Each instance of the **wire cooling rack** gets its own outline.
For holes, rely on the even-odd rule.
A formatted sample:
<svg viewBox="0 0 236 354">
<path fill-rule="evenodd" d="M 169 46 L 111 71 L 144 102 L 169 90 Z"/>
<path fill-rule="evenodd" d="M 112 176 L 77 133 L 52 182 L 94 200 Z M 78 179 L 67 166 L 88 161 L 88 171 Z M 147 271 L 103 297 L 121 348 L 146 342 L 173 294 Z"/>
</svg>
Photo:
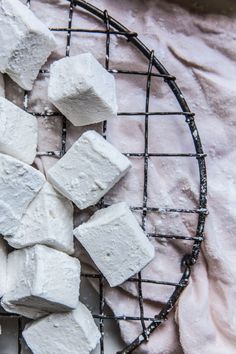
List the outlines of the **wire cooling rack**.
<svg viewBox="0 0 236 354">
<path fill-rule="evenodd" d="M 178 283 L 167 281 L 160 281 L 143 278 L 141 272 L 135 277 L 128 280 L 132 282 L 136 282 L 138 286 L 139 313 L 135 317 L 129 316 L 112 316 L 105 313 L 104 277 L 98 273 L 81 275 L 99 282 L 99 314 L 93 314 L 94 318 L 98 318 L 101 335 L 100 346 L 100 354 L 106 353 L 104 342 L 104 322 L 108 320 L 119 321 L 140 321 L 142 328 L 142 333 L 131 343 L 121 350 L 119 354 L 131 353 L 151 336 L 152 332 L 156 330 L 167 318 L 169 313 L 173 308 L 182 292 L 187 285 L 191 272 L 191 267 L 195 264 L 199 254 L 201 244 L 204 238 L 204 226 L 207 213 L 207 181 L 205 161 L 205 157 L 196 125 L 194 115 L 190 110 L 176 82 L 176 78 L 168 72 L 155 55 L 154 51 L 147 48 L 138 38 L 137 33 L 130 31 L 109 15 L 107 10 L 102 11 L 85 1 L 81 0 L 65 0 L 68 4 L 68 28 L 49 28 L 54 32 L 67 33 L 65 56 L 69 56 L 71 39 L 74 32 L 89 33 L 95 35 L 103 35 L 105 40 L 105 68 L 112 74 L 140 75 L 146 77 L 146 96 L 144 112 L 119 112 L 118 116 L 142 116 L 144 120 L 144 152 L 130 153 L 124 154 L 132 158 L 138 157 L 144 159 L 144 179 L 142 205 L 130 208 L 142 212 L 142 227 L 146 232 L 146 221 L 148 213 L 177 213 L 198 214 L 198 221 L 195 236 L 169 235 L 154 233 L 147 233 L 147 237 L 152 237 L 168 240 L 189 241 L 193 243 L 191 254 L 185 254 L 180 265 L 182 276 Z M 160 208 L 148 206 L 148 175 L 149 157 L 176 157 L 195 158 L 199 168 L 200 187 L 199 192 L 199 207 L 194 209 L 172 208 Z M 195 146 L 195 153 L 150 153 L 148 147 L 149 116 L 183 116 L 183 121 L 187 124 Z M 119 36 L 138 49 L 142 55 L 148 59 L 147 71 L 110 69 L 110 53 L 111 49 L 110 42 L 111 36 Z M 151 85 L 153 76 L 163 80 L 169 86 L 180 106 L 180 111 L 173 112 L 165 111 L 149 111 Z M 142 286 L 144 282 L 173 287 L 173 292 L 169 299 L 163 306 L 160 312 L 152 318 L 145 317 L 145 312 Z M 82 9 L 104 23 L 104 29 L 88 28 L 89 29 L 73 28 L 73 16 L 75 9 Z M 67 119 L 57 112 L 44 112 L 40 113 L 30 112 L 36 116 L 61 116 L 63 121 L 62 128 L 61 151 L 38 152 L 39 156 L 61 157 L 66 153 Z M 18 315 L 18 353 L 22 354 L 22 318 Z M 28 93 L 25 92 L 24 108 L 28 111 Z M 107 125 L 104 121 L 103 128 L 103 134 L 106 138 Z M 98 207 L 106 206 L 103 198 Z M 4 316 L 16 317 L 14 315 L 5 313 Z M 28 0 L 28 7 L 35 0 Z M 48 70 L 41 70 L 42 75 Z M 157 69 L 157 72 L 153 73 L 153 68 Z M 148 320 L 150 325 L 145 325 Z"/>
</svg>

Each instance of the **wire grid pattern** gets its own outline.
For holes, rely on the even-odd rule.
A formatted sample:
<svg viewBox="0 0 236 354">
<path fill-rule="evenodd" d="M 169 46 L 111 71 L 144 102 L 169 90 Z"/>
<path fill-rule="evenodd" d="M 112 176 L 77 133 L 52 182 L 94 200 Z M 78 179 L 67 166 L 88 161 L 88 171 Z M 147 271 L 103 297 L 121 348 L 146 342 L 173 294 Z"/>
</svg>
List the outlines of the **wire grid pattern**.
<svg viewBox="0 0 236 354">
<path fill-rule="evenodd" d="M 68 2 L 68 28 L 49 28 L 53 31 L 67 33 L 65 56 L 70 56 L 70 46 L 72 34 L 74 32 L 101 34 L 105 35 L 105 67 L 111 74 L 141 75 L 146 77 L 146 96 L 144 112 L 119 112 L 118 116 L 144 116 L 144 152 L 125 153 L 126 156 L 133 157 L 142 157 L 144 160 L 144 170 L 143 199 L 142 206 L 131 206 L 132 210 L 141 211 L 142 215 L 142 227 L 148 237 L 170 240 L 187 240 L 193 242 L 192 253 L 184 255 L 181 266 L 182 276 L 179 282 L 159 281 L 148 279 L 144 279 L 140 271 L 136 277 L 132 277 L 127 281 L 137 283 L 138 289 L 139 313 L 137 316 L 124 316 L 106 315 L 105 310 L 104 277 L 100 274 L 95 273 L 93 274 L 83 273 L 82 276 L 98 280 L 99 284 L 99 314 L 93 314 L 93 317 L 99 319 L 99 326 L 101 334 L 100 345 L 100 353 L 105 354 L 104 337 L 104 320 L 125 321 L 140 321 L 142 328 L 142 333 L 131 343 L 118 353 L 121 354 L 130 353 L 134 350 L 141 344 L 146 341 L 153 331 L 159 327 L 168 318 L 168 313 L 172 310 L 182 291 L 187 285 L 191 272 L 191 268 L 195 263 L 198 257 L 200 250 L 200 245 L 204 238 L 204 226 L 207 213 L 206 203 L 207 197 L 207 184 L 205 160 L 206 153 L 204 154 L 194 118 L 194 113 L 189 108 L 180 90 L 175 82 L 176 78 L 168 73 L 155 56 L 153 50 L 149 50 L 138 38 L 137 33 L 130 31 L 109 15 L 107 10 L 102 11 L 85 1 L 81 0 L 64 0 Z M 148 170 L 149 158 L 153 156 L 158 157 L 183 157 L 196 158 L 199 168 L 200 183 L 199 202 L 199 207 L 194 209 L 149 207 L 147 204 L 148 198 Z M 196 152 L 192 153 L 150 153 L 148 149 L 148 142 L 149 116 L 184 116 L 192 136 Z M 194 213 L 198 214 L 198 223 L 195 236 L 191 237 L 182 235 L 171 235 L 146 232 L 146 226 L 147 214 L 151 212 L 174 213 Z M 136 46 L 140 51 L 149 60 L 147 71 L 110 69 L 110 37 L 119 35 Z M 152 112 L 149 111 L 149 103 L 152 77 L 157 77 L 164 80 L 173 92 L 182 110 L 177 112 L 160 111 Z M 169 299 L 163 306 L 161 310 L 156 316 L 152 318 L 145 316 L 142 283 L 148 283 L 173 287 L 173 292 Z M 92 14 L 104 22 L 104 30 L 98 29 L 87 29 L 73 28 L 72 24 L 73 20 L 73 15 L 75 7 L 80 7 Z M 62 120 L 61 147 L 61 151 L 54 151 L 38 152 L 37 156 L 51 156 L 59 158 L 66 153 L 67 120 L 63 115 L 58 112 L 47 112 L 37 113 L 28 110 L 28 92 L 25 92 L 24 101 L 24 109 L 35 116 L 60 116 Z M 21 316 L 17 316 L 19 333 L 18 338 L 18 353 L 22 354 L 22 330 L 23 328 Z M 107 206 L 103 198 L 99 203 L 97 207 L 102 208 Z M 106 139 L 107 123 L 103 122 L 103 135 Z M 15 315 L 5 313 L 0 315 L 15 317 Z M 152 73 L 153 66 L 157 69 L 158 73 Z M 41 74 L 48 73 L 48 70 L 40 70 Z M 26 3 L 29 8 L 31 0 L 27 0 Z M 151 323 L 147 326 L 146 321 Z"/>
</svg>

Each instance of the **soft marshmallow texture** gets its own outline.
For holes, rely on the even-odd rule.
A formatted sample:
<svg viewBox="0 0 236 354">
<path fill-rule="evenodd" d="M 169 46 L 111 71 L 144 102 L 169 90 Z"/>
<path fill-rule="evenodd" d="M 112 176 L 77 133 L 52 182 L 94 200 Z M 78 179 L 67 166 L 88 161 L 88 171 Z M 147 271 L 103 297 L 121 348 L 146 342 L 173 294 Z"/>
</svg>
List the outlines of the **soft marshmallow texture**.
<svg viewBox="0 0 236 354">
<path fill-rule="evenodd" d="M 12 157 L 0 153 L 0 234 L 5 236 L 14 234 L 18 227 L 22 216 L 30 203 L 42 187 L 45 181 L 43 174 L 34 168 Z"/>
<path fill-rule="evenodd" d="M 96 346 L 100 337 L 100 333 L 89 310 L 81 303 L 79 303 L 76 309 L 68 313 L 52 314 L 39 320 L 33 322 L 27 325 L 23 332 L 23 336 L 27 344 L 34 354 L 89 354 Z"/>
<path fill-rule="evenodd" d="M 23 216 L 20 225 L 15 234 L 5 238 L 11 246 L 17 249 L 38 244 L 42 244 L 47 245 L 70 254 L 72 254 L 74 250 L 73 243 L 73 208 L 72 203 L 62 196 L 47 182 L 46 182 L 41 190 L 31 203 Z"/>
<path fill-rule="evenodd" d="M 81 126 L 99 122 L 115 117 L 117 113 L 117 109 L 115 85 L 114 77 L 104 69 L 102 65 L 90 53 L 86 53 L 72 57 L 63 58 L 51 65 L 50 74 L 50 79 L 48 93 L 49 98 L 54 105 L 76 126 Z"/>
<path fill-rule="evenodd" d="M 46 61 L 51 52 L 55 49 L 56 45 L 54 37 L 45 25 L 24 5 L 18 0 L 0 0 L 0 40 L 1 44 L 0 61 L 0 71 L 3 73 L 7 73 L 18 85 L 27 90 L 31 90 L 33 83 L 36 78 L 41 67 Z"/>
<path fill-rule="evenodd" d="M 9 304 L 32 308 L 50 312 L 60 312 L 75 309 L 78 303 L 80 279 L 80 262 L 76 259 L 64 253 L 42 245 L 37 245 L 33 247 L 11 252 L 8 257 L 7 272 L 7 287 L 6 292 L 2 299 L 2 307 L 5 302 L 9 308 Z"/>
<path fill-rule="evenodd" d="M 0 152 L 4 153 L 19 159 L 31 165 L 36 155 L 37 139 L 37 119 L 32 115 L 27 113 L 6 99 L 0 97 Z"/>
<path fill-rule="evenodd" d="M 104 209 L 98 210 L 89 220 L 78 227 L 74 230 L 74 234 L 88 253 L 98 268 L 102 273 L 112 287 L 119 285 L 145 267 L 154 257 L 154 247 L 147 238 L 128 206 L 124 203 L 118 203 Z"/>
<path fill-rule="evenodd" d="M 87 131 L 77 140 L 69 150 L 47 173 L 49 181 L 65 196 L 71 200 L 81 209 L 96 204 L 126 173 L 131 166 L 130 161 L 100 135 L 94 131 Z"/>
<path fill-rule="evenodd" d="M 7 265 L 7 245 L 5 241 L 1 238 L 0 239 L 0 298 L 4 295 L 6 288 L 6 283 Z"/>
</svg>

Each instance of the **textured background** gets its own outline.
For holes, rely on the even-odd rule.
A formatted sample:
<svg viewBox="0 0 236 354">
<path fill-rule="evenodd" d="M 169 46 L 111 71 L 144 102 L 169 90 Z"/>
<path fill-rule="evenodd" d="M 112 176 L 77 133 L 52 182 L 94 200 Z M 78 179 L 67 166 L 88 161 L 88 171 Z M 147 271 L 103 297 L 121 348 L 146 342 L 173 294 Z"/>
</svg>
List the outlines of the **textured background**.
<svg viewBox="0 0 236 354">
<path fill-rule="evenodd" d="M 198 1 L 129 1 L 99 0 L 92 3 L 103 9 L 107 8 L 110 14 L 132 30 L 138 32 L 139 36 L 164 64 L 171 74 L 175 75 L 191 109 L 196 113 L 196 120 L 205 151 L 208 155 L 209 204 L 210 214 L 207 223 L 207 236 L 201 258 L 194 270 L 192 281 L 180 299 L 177 310 L 163 327 L 151 337 L 149 343 L 136 352 L 154 354 L 166 353 L 209 354 L 235 353 L 236 335 L 233 303 L 236 291 L 236 276 L 234 267 L 235 231 L 235 152 L 235 75 L 236 5 L 234 1 Z M 161 206 L 196 207 L 198 198 L 198 176 L 196 160 L 169 159 L 149 159 L 149 205 Z M 149 152 L 189 152 L 194 151 L 190 135 L 185 124 L 173 117 L 169 119 L 150 119 Z M 188 250 L 189 244 L 183 244 L 155 241 L 157 256 L 154 263 L 144 271 L 145 277 L 175 281 L 180 277 L 178 264 L 184 251 Z M 108 139 L 123 152 L 143 151 L 143 139 L 144 125 L 141 117 L 137 117 L 108 123 Z M 145 103 L 145 78 L 133 78 L 119 77 L 117 81 L 119 111 L 143 111 Z M 135 159 L 131 173 L 106 197 L 109 202 L 125 200 L 132 205 L 142 203 L 143 160 Z M 193 235 L 196 223 L 194 217 L 178 217 L 174 215 L 149 216 L 148 231 Z M 32 10 L 49 26 L 67 26 L 68 16 L 68 3 L 63 0 L 45 1 L 32 0 Z M 106 290 L 107 302 L 116 314 L 125 314 L 129 310 L 131 315 L 138 312 L 137 289 L 126 283 L 122 289 Z M 131 69 L 135 65 L 137 69 L 146 70 L 147 64 L 136 51 L 119 40 L 114 40 L 111 44 L 111 68 Z M 39 122 L 40 131 L 39 142 L 39 151 L 60 150 L 61 121 L 54 117 L 40 117 Z M 90 51 L 104 64 L 104 38 L 98 37 L 96 41 L 92 35 L 72 35 L 70 55 Z M 150 110 L 178 110 L 177 103 L 165 84 L 153 80 Z M 29 109 L 37 112 L 53 109 L 47 100 L 47 76 L 40 75 L 29 98 Z M 144 292 L 146 313 L 151 316 L 157 312 L 160 305 L 170 295 L 166 289 L 146 287 Z M 7 325 L 3 324 L 0 339 L 1 354 L 15 354 L 15 337 Z M 120 322 L 122 338 L 129 342 L 141 331 L 138 323 Z M 6 96 L 23 107 L 23 92 L 7 78 L 6 83 Z M 58 49 L 45 66 L 65 55 L 66 34 L 56 34 Z M 115 342 L 109 345 L 112 340 L 107 331 L 105 343 L 105 354 L 111 354 L 121 346 L 117 328 L 108 331 L 115 333 Z M 80 136 L 81 130 L 68 124 L 67 148 Z M 83 288 L 84 301 L 96 310 L 97 305 L 96 294 Z M 37 165 L 44 172 L 56 159 L 46 157 L 35 160 Z M 75 15 L 72 26 L 88 28 L 88 17 Z M 75 222 L 87 219 L 87 214 L 80 214 Z M 92 19 L 91 27 L 103 26 Z M 101 131 L 101 125 L 95 125 L 96 130 Z"/>
</svg>

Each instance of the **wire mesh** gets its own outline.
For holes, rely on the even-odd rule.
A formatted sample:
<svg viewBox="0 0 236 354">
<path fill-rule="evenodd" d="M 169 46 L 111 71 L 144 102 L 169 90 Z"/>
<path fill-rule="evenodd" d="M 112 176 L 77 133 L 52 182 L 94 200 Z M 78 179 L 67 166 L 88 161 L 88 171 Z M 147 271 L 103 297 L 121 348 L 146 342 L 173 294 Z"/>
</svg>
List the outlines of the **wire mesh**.
<svg viewBox="0 0 236 354">
<path fill-rule="evenodd" d="M 139 315 L 130 317 L 125 314 L 118 316 L 106 314 L 105 305 L 104 277 L 97 273 L 82 273 L 83 277 L 92 279 L 99 282 L 99 314 L 93 313 L 93 317 L 99 319 L 99 328 L 101 333 L 100 346 L 100 353 L 105 354 L 104 333 L 104 321 L 108 320 L 117 321 L 140 321 L 142 328 L 142 333 L 131 343 L 121 350 L 119 354 L 130 353 L 148 339 L 152 332 L 158 328 L 167 318 L 169 313 L 173 308 L 182 292 L 187 285 L 191 272 L 191 268 L 196 262 L 204 236 L 204 227 L 207 210 L 206 200 L 207 194 L 207 184 L 205 160 L 206 155 L 203 151 L 200 139 L 195 122 L 194 114 L 189 108 L 176 82 L 175 76 L 171 75 L 157 59 L 153 50 L 149 50 L 138 38 L 138 34 L 129 30 L 109 15 L 107 10 L 102 11 L 85 1 L 81 0 L 66 0 L 68 4 L 68 27 L 51 27 L 50 31 L 67 33 L 65 56 L 69 56 L 71 40 L 74 32 L 104 35 L 105 41 L 104 66 L 111 74 L 142 76 L 146 77 L 146 97 L 144 110 L 140 112 L 118 112 L 118 116 L 125 118 L 129 116 L 144 116 L 144 152 L 128 152 L 123 154 L 129 157 L 144 158 L 144 166 L 143 173 L 144 177 L 142 205 L 131 206 L 132 211 L 140 211 L 142 216 L 142 228 L 150 238 L 185 241 L 193 242 L 192 253 L 184 255 L 181 265 L 182 276 L 179 282 L 163 281 L 143 278 L 142 272 L 127 281 L 137 283 L 138 289 Z M 199 169 L 200 184 L 199 197 L 199 206 L 195 208 L 179 208 L 171 207 L 161 208 L 148 206 L 148 167 L 150 157 L 163 157 L 167 158 L 178 157 L 196 158 Z M 174 116 L 178 119 L 185 116 L 185 121 L 189 128 L 195 147 L 195 152 L 185 153 L 149 153 L 149 116 Z M 178 213 L 195 214 L 199 217 L 195 236 L 190 236 L 147 232 L 146 223 L 148 213 Z M 146 71 L 138 70 L 110 69 L 111 36 L 120 36 L 136 47 L 142 55 L 148 58 L 148 66 Z M 175 96 L 181 109 L 180 111 L 149 111 L 151 83 L 154 77 L 164 80 Z M 145 316 L 145 312 L 143 296 L 143 283 L 173 287 L 173 292 L 158 314 L 152 317 Z M 50 151 L 38 152 L 37 156 L 48 156 L 59 158 L 66 153 L 67 121 L 65 117 L 58 112 L 33 112 L 28 109 L 28 92 L 24 94 L 24 109 L 37 117 L 59 116 L 62 120 L 61 147 L 60 151 Z M 85 29 L 73 27 L 73 15 L 76 8 L 85 11 L 99 19 L 104 23 L 104 30 L 89 28 Z M 22 317 L 18 315 L 18 354 L 22 353 Z M 103 135 L 106 139 L 107 123 L 103 122 Z M 103 198 L 97 206 L 102 208 L 107 206 Z M 47 74 L 49 70 L 40 70 L 41 74 Z M 5 313 L 0 315 L 15 317 L 15 315 Z M 28 7 L 35 0 L 27 0 Z M 158 72 L 152 72 L 154 66 Z M 146 321 L 150 322 L 147 327 Z"/>
</svg>

